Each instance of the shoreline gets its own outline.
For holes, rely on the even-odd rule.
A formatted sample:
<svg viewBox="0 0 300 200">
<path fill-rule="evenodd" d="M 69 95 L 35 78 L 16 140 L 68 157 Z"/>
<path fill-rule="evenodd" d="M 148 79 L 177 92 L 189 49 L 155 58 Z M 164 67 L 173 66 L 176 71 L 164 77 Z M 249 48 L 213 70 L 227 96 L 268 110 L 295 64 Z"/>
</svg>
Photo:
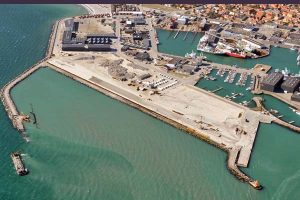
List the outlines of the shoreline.
<svg viewBox="0 0 300 200">
<path fill-rule="evenodd" d="M 76 4 L 84 8 L 88 13 L 88 15 L 94 15 L 96 13 L 95 10 L 90 7 L 89 4 Z"/>
</svg>

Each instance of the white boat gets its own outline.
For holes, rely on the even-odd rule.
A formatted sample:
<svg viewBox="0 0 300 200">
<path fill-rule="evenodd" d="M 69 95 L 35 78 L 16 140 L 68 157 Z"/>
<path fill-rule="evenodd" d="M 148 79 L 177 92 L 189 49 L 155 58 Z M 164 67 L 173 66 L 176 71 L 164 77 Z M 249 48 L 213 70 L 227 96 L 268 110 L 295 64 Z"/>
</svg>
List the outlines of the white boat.
<svg viewBox="0 0 300 200">
<path fill-rule="evenodd" d="M 287 68 L 286 66 L 284 70 L 282 70 L 282 74 L 285 76 L 288 76 L 290 73 L 288 69 Z"/>
</svg>

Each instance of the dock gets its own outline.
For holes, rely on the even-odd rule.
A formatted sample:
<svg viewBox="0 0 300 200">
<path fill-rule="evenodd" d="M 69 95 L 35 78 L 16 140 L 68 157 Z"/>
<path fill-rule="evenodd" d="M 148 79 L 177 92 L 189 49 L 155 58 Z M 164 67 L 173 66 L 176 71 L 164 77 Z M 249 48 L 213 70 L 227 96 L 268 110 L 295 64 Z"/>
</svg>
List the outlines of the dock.
<svg viewBox="0 0 300 200">
<path fill-rule="evenodd" d="M 28 174 L 29 173 L 27 169 L 26 169 L 24 164 L 23 163 L 22 158 L 20 153 L 15 152 L 11 154 L 11 157 L 16 171 L 18 175 L 23 176 Z"/>
<path fill-rule="evenodd" d="M 175 40 L 178 35 L 180 31 L 181 30 L 178 30 L 175 35 L 174 38 Z"/>
<path fill-rule="evenodd" d="M 246 175 L 240 170 L 239 169 L 236 164 L 236 160 L 239 156 L 240 150 L 241 147 L 236 147 L 228 151 L 227 166 L 230 172 L 240 180 L 249 184 L 253 187 L 258 190 L 261 190 L 262 188 L 262 187 L 258 181 L 252 179 Z"/>
<path fill-rule="evenodd" d="M 187 37 L 187 36 L 189 33 L 189 31 L 187 31 L 183 39 L 185 41 Z"/>
<path fill-rule="evenodd" d="M 216 89 L 210 92 L 214 93 L 223 89 L 223 87 L 220 87 Z"/>
</svg>

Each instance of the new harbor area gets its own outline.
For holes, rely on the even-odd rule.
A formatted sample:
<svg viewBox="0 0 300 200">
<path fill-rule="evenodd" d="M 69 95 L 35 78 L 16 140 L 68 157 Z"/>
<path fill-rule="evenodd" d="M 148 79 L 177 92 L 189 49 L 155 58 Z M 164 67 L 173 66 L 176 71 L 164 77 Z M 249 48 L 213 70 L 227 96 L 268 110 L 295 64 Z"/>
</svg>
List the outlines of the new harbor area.
<svg viewBox="0 0 300 200">
<path fill-rule="evenodd" d="M 6 84 L 1 91 L 1 98 L 13 126 L 28 140 L 24 123 L 37 124 L 38 120 L 33 107 L 30 113 L 21 113 L 17 108 L 11 96 L 11 91 L 14 87 L 41 68 L 49 68 L 58 72 L 110 97 L 118 100 L 167 123 L 226 152 L 228 156 L 226 163 L 229 171 L 241 181 L 247 183 L 255 189 L 262 189 L 263 185 L 254 177 L 249 176 L 240 169 L 247 168 L 250 162 L 258 129 L 261 124 L 276 123 L 296 133 L 300 133 L 300 73 L 300 65 L 300 42 L 299 21 L 293 21 L 300 13 L 293 14 L 293 6 L 289 6 L 291 16 L 287 19 L 279 17 L 284 10 L 279 11 L 277 22 L 269 22 L 269 13 L 260 14 L 264 8 L 245 6 L 244 11 L 252 14 L 237 16 L 234 12 L 237 8 L 232 7 L 232 13 L 226 13 L 226 5 L 154 5 L 114 4 L 110 5 L 92 4 L 83 4 L 90 14 L 61 19 L 54 24 L 50 37 L 46 57 Z M 282 49 L 294 55 L 295 67 L 285 66 L 275 67 L 268 63 L 264 63 L 264 59 L 272 60 L 273 52 Z M 29 171 L 25 167 L 20 153 L 14 152 L 11 156 L 18 175 L 27 175 Z M 168 41 L 172 43 L 173 47 L 179 49 L 180 53 L 165 51 Z M 270 98 L 283 106 L 276 107 L 263 101 Z M 188 51 L 181 49 L 181 45 L 191 46 L 195 48 Z M 248 66 L 243 66 L 242 61 L 248 62 Z M 212 9 L 216 12 L 206 12 Z"/>
</svg>

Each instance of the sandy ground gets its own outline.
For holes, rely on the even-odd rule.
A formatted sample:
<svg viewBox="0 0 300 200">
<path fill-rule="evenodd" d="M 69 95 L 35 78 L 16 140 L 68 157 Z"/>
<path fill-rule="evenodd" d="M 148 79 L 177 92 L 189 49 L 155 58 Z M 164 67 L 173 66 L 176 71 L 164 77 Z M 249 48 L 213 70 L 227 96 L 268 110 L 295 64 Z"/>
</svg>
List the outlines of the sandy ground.
<svg viewBox="0 0 300 200">
<path fill-rule="evenodd" d="M 130 99 L 134 99 L 139 104 L 151 109 L 194 129 L 218 143 L 226 145 L 227 148 L 241 147 L 241 155 L 238 163 L 242 166 L 247 166 L 250 156 L 258 125 L 261 117 L 259 113 L 249 110 L 249 109 L 202 90 L 193 86 L 180 83 L 166 90 L 160 95 L 150 95 L 148 91 L 137 91 L 136 87 L 128 86 L 128 82 L 122 82 L 111 78 L 106 68 L 100 66 L 100 60 L 104 57 L 111 60 L 121 59 L 117 56 L 112 54 L 104 54 L 100 56 L 98 52 L 98 56 L 94 61 L 84 60 L 77 60 L 81 56 L 53 58 L 48 62 L 60 68 L 84 79 L 109 88 L 114 91 Z M 121 64 L 132 72 L 143 72 L 143 70 L 135 69 L 128 66 L 129 61 L 125 61 Z M 149 71 L 154 77 L 160 75 L 149 69 Z"/>
<path fill-rule="evenodd" d="M 102 14 L 111 13 L 111 5 L 109 4 L 78 4 L 80 5 L 84 7 L 84 8 L 88 10 L 89 14 L 93 14 L 91 15 L 98 14 Z"/>
</svg>

